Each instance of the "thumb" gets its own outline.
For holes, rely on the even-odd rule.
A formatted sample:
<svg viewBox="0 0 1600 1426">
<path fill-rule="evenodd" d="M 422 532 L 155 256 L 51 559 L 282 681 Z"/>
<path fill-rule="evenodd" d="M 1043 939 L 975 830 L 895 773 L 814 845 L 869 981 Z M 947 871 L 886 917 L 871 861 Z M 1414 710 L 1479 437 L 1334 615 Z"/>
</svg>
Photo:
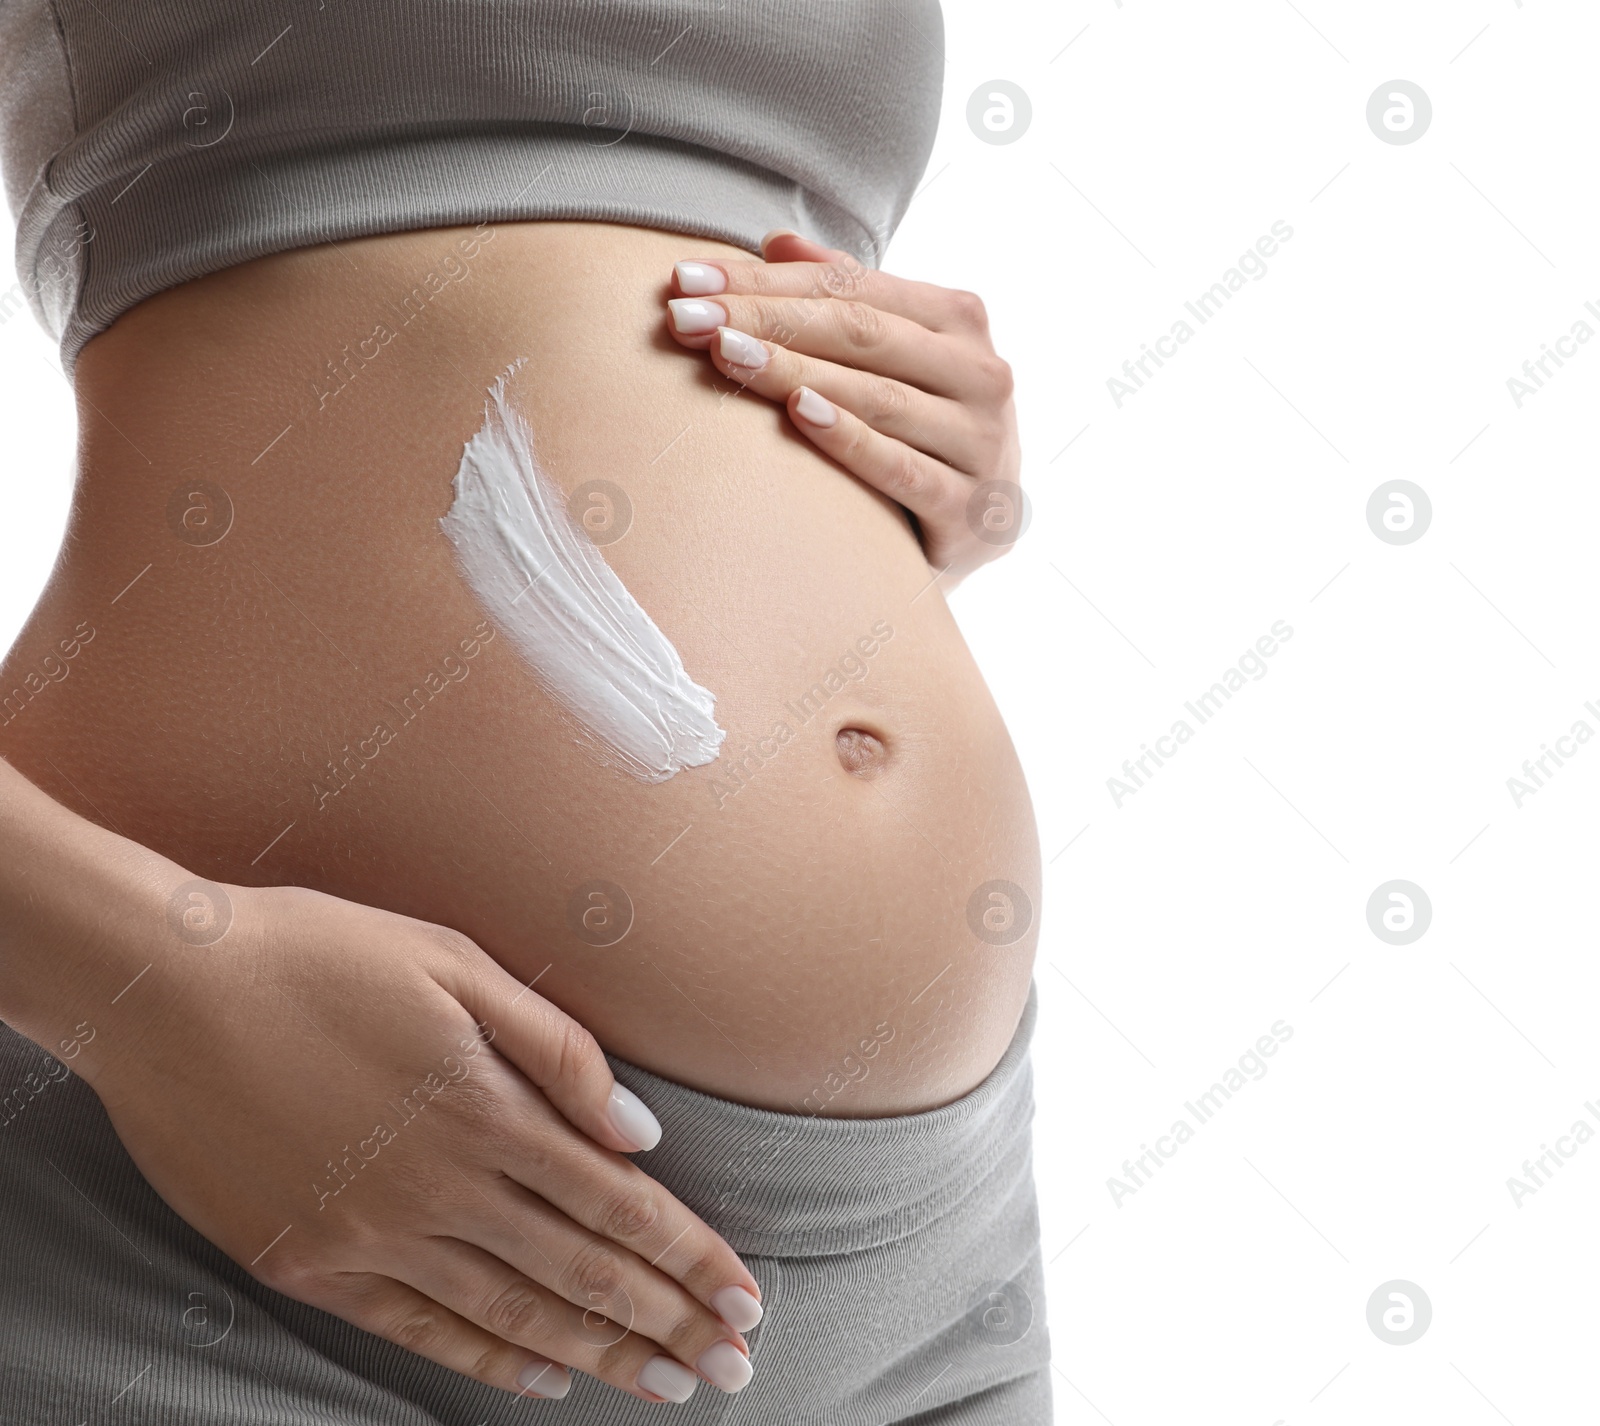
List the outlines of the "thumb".
<svg viewBox="0 0 1600 1426">
<path fill-rule="evenodd" d="M 521 985 L 486 955 L 482 975 L 460 975 L 458 984 L 447 987 L 479 1025 L 478 1042 L 488 1043 L 538 1087 L 568 1122 L 596 1143 L 624 1154 L 651 1149 L 661 1140 L 661 1125 L 646 1105 L 626 1087 L 616 1082 L 599 1043 L 581 1024 L 534 991 Z"/>
<path fill-rule="evenodd" d="M 763 259 L 768 262 L 829 262 L 850 260 L 851 254 L 843 250 L 828 248 L 789 230 L 779 229 L 768 233 L 762 240 L 761 250 Z"/>
</svg>

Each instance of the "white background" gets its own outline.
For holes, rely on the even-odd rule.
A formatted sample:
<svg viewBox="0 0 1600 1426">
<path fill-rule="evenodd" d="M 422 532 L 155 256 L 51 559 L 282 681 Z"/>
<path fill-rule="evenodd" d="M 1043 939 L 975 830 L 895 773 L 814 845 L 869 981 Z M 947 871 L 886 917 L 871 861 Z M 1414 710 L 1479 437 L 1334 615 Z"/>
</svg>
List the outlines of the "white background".
<svg viewBox="0 0 1600 1426">
<path fill-rule="evenodd" d="M 1028 767 L 1047 863 L 1040 957 L 1036 1140 L 1059 1423 L 1562 1422 L 1593 1419 L 1598 1139 L 1518 1205 L 1506 1182 L 1600 1100 L 1591 890 L 1600 739 L 1516 805 L 1506 782 L 1600 700 L 1593 640 L 1597 341 L 1517 408 L 1506 381 L 1600 303 L 1594 80 L 1600 17 L 1574 0 L 1405 4 L 1264 0 L 1217 5 L 1137 0 L 1025 5 L 947 0 L 946 107 L 924 188 L 889 252 L 888 268 L 984 294 L 1000 348 L 1017 369 L 1033 524 L 1015 554 L 967 583 L 953 601 Z M 52 346 L 24 311 L 0 324 L 0 642 L 9 642 L 46 577 L 69 500 L 75 416 Z M 1119 409 L 1106 383 L 1279 221 L 1294 231 L 1255 279 Z M 1231 701 L 1119 808 L 1106 783 L 1134 758 L 1280 619 L 1294 634 Z M 1279 1020 L 1294 1030 L 1267 1066 L 1120 1206 L 1106 1185 Z M 1396 77 L 1421 86 L 1434 106 L 1428 132 L 1407 146 L 1380 142 L 1365 120 L 1369 95 Z M 1390 545 L 1367 526 L 1368 496 L 1396 477 L 1427 491 L 1433 520 L 1413 544 Z M 1022 86 L 1033 120 L 1015 143 L 984 144 L 967 125 L 967 98 L 995 78 Z M 1390 946 L 1368 928 L 1369 895 L 1395 878 L 1424 888 L 1433 919 L 1418 941 Z M 1369 1296 L 1394 1278 L 1424 1289 L 1432 1325 L 1409 1346 L 1381 1340 L 1366 1322 Z"/>
</svg>

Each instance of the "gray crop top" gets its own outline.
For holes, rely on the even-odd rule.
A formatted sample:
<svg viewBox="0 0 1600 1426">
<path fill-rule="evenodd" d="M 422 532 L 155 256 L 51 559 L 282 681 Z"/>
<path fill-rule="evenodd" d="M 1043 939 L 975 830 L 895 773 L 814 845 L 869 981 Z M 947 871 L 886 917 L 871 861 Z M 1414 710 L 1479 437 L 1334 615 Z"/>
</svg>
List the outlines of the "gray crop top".
<svg viewBox="0 0 1600 1426">
<path fill-rule="evenodd" d="M 71 370 L 82 344 L 143 298 L 177 283 L 275 251 L 360 235 L 499 219 L 588 219 L 618 221 L 722 239 L 756 251 L 765 231 L 787 226 L 877 265 L 925 167 L 937 125 L 944 64 L 939 0 L 147 0 L 0 0 L 0 164 L 16 223 L 19 284 Z"/>
</svg>

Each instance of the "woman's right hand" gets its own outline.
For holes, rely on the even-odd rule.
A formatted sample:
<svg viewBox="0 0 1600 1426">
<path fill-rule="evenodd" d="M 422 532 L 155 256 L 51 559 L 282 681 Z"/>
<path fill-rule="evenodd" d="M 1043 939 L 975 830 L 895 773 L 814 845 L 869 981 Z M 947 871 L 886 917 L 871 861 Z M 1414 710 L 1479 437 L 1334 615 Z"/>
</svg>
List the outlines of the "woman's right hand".
<svg viewBox="0 0 1600 1426">
<path fill-rule="evenodd" d="M 464 935 L 301 888 L 252 888 L 191 883 L 188 927 L 179 908 L 170 942 L 103 1016 L 79 1063 L 136 1164 L 173 1210 L 264 1283 L 472 1378 L 508 1391 L 560 1398 L 570 1386 L 569 1365 L 645 1400 L 684 1400 L 700 1377 L 736 1391 L 751 1377 L 742 1331 L 759 1321 L 759 1288 L 728 1243 L 625 1157 L 660 1137 L 653 1115 L 613 1078 L 599 1046 L 580 1025 L 512 977 Z M 206 922 L 231 901 L 231 924 L 211 945 Z"/>
</svg>

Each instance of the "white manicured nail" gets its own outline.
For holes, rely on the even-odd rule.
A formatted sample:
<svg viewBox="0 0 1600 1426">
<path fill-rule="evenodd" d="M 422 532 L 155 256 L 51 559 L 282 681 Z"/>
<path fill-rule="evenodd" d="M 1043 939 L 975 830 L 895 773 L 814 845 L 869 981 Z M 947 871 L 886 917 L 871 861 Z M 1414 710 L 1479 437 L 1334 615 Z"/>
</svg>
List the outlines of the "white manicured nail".
<svg viewBox="0 0 1600 1426">
<path fill-rule="evenodd" d="M 691 298 L 669 299 L 668 304 L 676 331 L 681 334 L 696 335 L 713 331 L 728 320 L 728 314 L 720 304 Z"/>
<path fill-rule="evenodd" d="M 740 331 L 725 326 L 719 328 L 719 353 L 730 363 L 753 371 L 762 369 L 768 363 L 769 355 L 764 345 L 758 340 Z"/>
<path fill-rule="evenodd" d="M 678 1403 L 685 1401 L 691 1396 L 699 1380 L 695 1373 L 676 1361 L 659 1355 L 651 1358 L 640 1372 L 637 1383 L 640 1388 L 668 1401 Z"/>
<path fill-rule="evenodd" d="M 679 288 L 686 297 L 698 297 L 720 293 L 726 290 L 726 278 L 721 269 L 707 264 L 691 261 L 683 261 L 675 264 L 675 271 Z"/>
<path fill-rule="evenodd" d="M 763 1309 L 759 1301 L 747 1290 L 740 1286 L 728 1286 L 712 1294 L 710 1301 L 713 1308 L 723 1320 L 736 1331 L 743 1333 L 753 1328 L 763 1319 Z"/>
<path fill-rule="evenodd" d="M 808 387 L 802 386 L 796 406 L 796 413 L 808 423 L 825 428 L 835 426 L 838 414 L 833 404 Z"/>
<path fill-rule="evenodd" d="M 701 1374 L 724 1392 L 733 1393 L 741 1390 L 751 1381 L 753 1370 L 748 1358 L 732 1342 L 721 1341 L 709 1348 L 698 1358 L 697 1367 Z"/>
<path fill-rule="evenodd" d="M 571 1386 L 571 1377 L 565 1368 L 552 1362 L 536 1359 L 528 1363 L 518 1375 L 517 1384 L 520 1389 L 532 1395 L 552 1400 L 564 1398 Z"/>
<path fill-rule="evenodd" d="M 627 1141 L 641 1151 L 654 1148 L 662 1136 L 660 1123 L 644 1103 L 626 1087 L 614 1082 L 607 1108 L 610 1123 Z"/>
</svg>

